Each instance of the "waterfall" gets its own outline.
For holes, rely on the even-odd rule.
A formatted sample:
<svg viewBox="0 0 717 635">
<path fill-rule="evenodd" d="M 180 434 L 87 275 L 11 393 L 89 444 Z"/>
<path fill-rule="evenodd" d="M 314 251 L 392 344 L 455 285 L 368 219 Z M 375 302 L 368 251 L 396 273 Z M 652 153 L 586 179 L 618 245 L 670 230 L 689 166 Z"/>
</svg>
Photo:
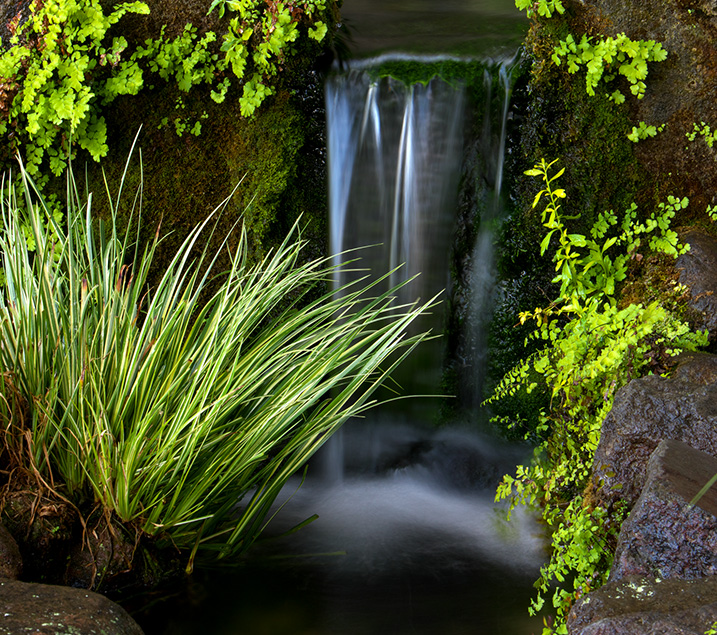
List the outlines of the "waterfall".
<svg viewBox="0 0 717 635">
<path fill-rule="evenodd" d="M 379 276 L 394 270 L 389 283 L 395 285 L 419 274 L 419 279 L 402 292 L 402 301 L 431 297 L 446 287 L 449 252 L 455 218 L 457 187 L 463 142 L 464 98 L 462 88 L 436 79 L 428 83 L 409 86 L 391 78 L 373 78 L 369 71 L 354 70 L 329 78 L 326 89 L 328 137 L 331 254 L 337 254 L 368 245 L 374 246 L 349 257 L 360 257 L 359 266 Z M 361 273 L 344 273 L 335 283 L 338 287 Z"/>
<path fill-rule="evenodd" d="M 491 110 L 494 77 L 487 69 L 484 74 L 486 101 L 481 140 L 481 151 L 487 175 L 486 200 L 480 220 L 480 225 L 472 254 L 468 285 L 470 292 L 466 339 L 468 340 L 468 367 L 470 371 L 464 382 L 464 389 L 467 394 L 467 404 L 474 412 L 483 400 L 487 348 L 486 328 L 492 316 L 495 296 L 494 247 L 496 226 L 502 217 L 503 207 L 501 194 L 505 156 L 506 133 L 510 101 L 512 61 L 499 66 L 496 83 L 501 93 L 498 97 L 501 107 L 498 131 L 492 125 Z"/>
<path fill-rule="evenodd" d="M 370 68 L 355 68 L 328 78 L 326 90 L 330 225 L 330 248 L 335 263 L 357 259 L 350 269 L 335 274 L 335 289 L 366 275 L 380 276 L 392 272 L 386 284 L 395 285 L 418 276 L 399 292 L 399 301 L 406 302 L 432 297 L 455 284 L 450 275 L 452 250 L 455 238 L 460 180 L 468 182 L 478 203 L 470 222 L 477 227 L 472 253 L 461 266 L 463 315 L 458 320 L 464 324 L 462 383 L 471 407 L 480 401 L 485 360 L 485 326 L 493 295 L 493 229 L 502 212 L 500 201 L 510 89 L 509 64 L 485 64 L 481 89 L 485 106 L 469 114 L 465 85 L 440 79 L 408 85 L 390 77 L 379 78 Z M 424 344 L 399 370 L 398 382 L 407 394 L 438 394 L 445 355 L 445 340 L 437 339 Z M 343 482 L 347 441 L 342 430 L 330 439 L 321 456 L 325 480 L 338 486 Z M 401 416 L 413 424 L 436 418 L 441 404 L 424 400 L 417 406 L 403 402 Z M 447 321 L 447 310 L 457 302 L 445 302 L 416 328 L 442 334 Z M 471 152 L 475 155 L 468 170 L 464 164 Z"/>
</svg>

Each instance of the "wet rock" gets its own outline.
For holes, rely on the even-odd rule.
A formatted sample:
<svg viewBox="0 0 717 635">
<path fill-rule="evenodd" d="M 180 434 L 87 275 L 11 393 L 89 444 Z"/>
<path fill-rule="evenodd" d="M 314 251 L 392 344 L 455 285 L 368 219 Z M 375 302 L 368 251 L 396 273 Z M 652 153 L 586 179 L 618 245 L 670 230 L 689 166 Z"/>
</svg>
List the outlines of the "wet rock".
<svg viewBox="0 0 717 635">
<path fill-rule="evenodd" d="M 717 487 L 711 487 L 693 507 L 689 503 L 717 472 L 717 458 L 696 450 L 679 441 L 662 441 L 649 459 L 645 486 L 629 517 L 622 525 L 610 579 L 617 580 L 627 576 L 650 576 L 660 578 L 696 579 L 717 574 Z"/>
<path fill-rule="evenodd" d="M 630 508 L 637 501 L 646 479 L 647 464 L 651 454 L 663 439 L 679 440 L 698 450 L 717 456 L 717 379 L 717 357 L 705 354 L 692 354 L 683 356 L 672 377 L 667 379 L 655 375 L 634 380 L 617 393 L 613 407 L 603 423 L 600 442 L 595 455 L 593 478 L 597 503 L 609 507 L 619 500 L 625 500 Z"/>
<path fill-rule="evenodd" d="M 699 136 L 694 142 L 688 142 L 684 135 L 693 131 L 694 123 L 717 121 L 717 101 L 715 94 L 717 71 L 717 10 L 715 0 L 643 0 L 636 2 L 621 0 L 577 0 L 571 3 L 576 10 L 584 13 L 585 28 L 592 34 L 595 28 L 605 37 L 624 33 L 631 38 L 660 41 L 668 52 L 667 60 L 659 63 L 650 63 L 645 98 L 638 101 L 628 96 L 634 122 L 644 121 L 654 125 L 667 123 L 665 130 L 655 138 L 636 144 L 635 152 L 643 165 L 654 175 L 676 175 L 681 191 L 689 197 L 692 205 L 702 209 L 708 204 L 715 202 L 712 195 L 717 189 L 717 171 L 711 168 L 717 155 L 717 146 L 711 147 Z"/>
<path fill-rule="evenodd" d="M 64 587 L 5 580 L 0 582 L 0 635 L 19 635 L 25 633 L 36 635 L 142 635 L 141 629 L 126 611 L 103 596 L 88 591 Z"/>
<path fill-rule="evenodd" d="M 710 334 L 710 338 L 713 342 L 717 337 L 717 289 L 717 238 L 696 229 L 690 229 L 680 234 L 681 240 L 689 244 L 691 248 L 689 252 L 679 257 L 676 264 L 679 273 L 679 282 L 690 288 L 691 298 L 690 306 L 701 316 L 701 321 L 697 326 L 701 329 L 707 329 Z"/>
<path fill-rule="evenodd" d="M 19 548 L 13 537 L 4 526 L 0 523 L 0 578 L 16 579 L 20 574 L 22 570 L 22 560 Z"/>
<path fill-rule="evenodd" d="M 4 505 L 2 521 L 17 541 L 23 561 L 23 575 L 25 579 L 39 580 L 49 583 L 60 583 L 66 566 L 69 549 L 76 535 L 75 530 L 79 525 L 77 513 L 73 507 L 47 491 L 39 492 L 32 480 L 18 479 L 4 495 Z"/>
<path fill-rule="evenodd" d="M 664 580 L 632 576 L 608 584 L 580 599 L 570 612 L 567 622 L 569 635 L 703 635 L 717 619 L 717 578 L 713 577 L 697 580 Z"/>
</svg>

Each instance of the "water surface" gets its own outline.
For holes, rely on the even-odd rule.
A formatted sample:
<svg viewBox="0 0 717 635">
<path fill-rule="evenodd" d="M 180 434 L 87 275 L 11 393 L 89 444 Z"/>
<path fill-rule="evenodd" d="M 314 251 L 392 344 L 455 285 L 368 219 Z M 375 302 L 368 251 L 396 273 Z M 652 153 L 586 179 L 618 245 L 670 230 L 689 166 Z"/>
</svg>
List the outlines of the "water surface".
<svg viewBox="0 0 717 635">
<path fill-rule="evenodd" d="M 341 12 L 353 38 L 352 50 L 357 57 L 369 56 L 384 52 L 439 53 L 465 55 L 482 58 L 488 56 L 497 58 L 511 55 L 520 45 L 527 31 L 528 22 L 525 16 L 515 8 L 514 0 L 345 0 Z"/>
</svg>

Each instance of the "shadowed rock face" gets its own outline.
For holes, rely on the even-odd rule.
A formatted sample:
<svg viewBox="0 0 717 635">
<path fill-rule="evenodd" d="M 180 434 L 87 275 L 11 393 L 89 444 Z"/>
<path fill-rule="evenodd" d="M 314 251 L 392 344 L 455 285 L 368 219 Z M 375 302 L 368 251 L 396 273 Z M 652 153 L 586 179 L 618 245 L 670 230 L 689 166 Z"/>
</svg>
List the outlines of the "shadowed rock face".
<svg viewBox="0 0 717 635">
<path fill-rule="evenodd" d="M 0 578 L 16 579 L 20 574 L 22 570 L 22 560 L 19 548 L 13 537 L 3 525 L 0 525 Z"/>
<path fill-rule="evenodd" d="M 43 635 L 143 635 L 143 631 L 123 609 L 101 595 L 79 589 L 6 580 L 0 580 L 0 635 L 20 635 L 24 633 Z"/>
<path fill-rule="evenodd" d="M 717 4 L 712 0 L 647 0 L 627 2 L 623 0 L 585 0 L 571 4 L 586 12 L 585 23 L 603 35 L 616 35 L 623 32 L 633 39 L 651 39 L 661 42 L 668 52 L 668 58 L 663 62 L 650 64 L 646 94 L 643 100 L 628 99 L 635 113 L 633 120 L 655 125 L 667 123 L 667 129 L 655 138 L 636 144 L 635 152 L 642 163 L 655 175 L 671 175 L 690 191 L 684 191 L 697 206 L 709 204 L 711 195 L 717 191 L 717 170 L 704 168 L 713 164 L 717 155 L 717 146 L 710 148 L 703 141 L 688 143 L 684 134 L 691 132 L 695 123 L 717 121 L 717 100 L 715 96 L 717 73 Z"/>
<path fill-rule="evenodd" d="M 648 376 L 631 382 L 617 393 L 613 408 L 604 421 L 599 445 L 595 455 L 593 479 L 599 503 L 607 507 L 622 499 L 631 507 L 635 504 L 645 483 L 649 457 L 663 438 L 681 441 L 696 449 L 717 457 L 717 382 L 717 357 L 704 354 L 683 355 L 681 363 L 671 378 L 667 379 L 655 376 Z"/>
<path fill-rule="evenodd" d="M 680 237 L 681 241 L 690 245 L 690 251 L 680 256 L 677 261 L 676 268 L 679 272 L 679 282 L 690 288 L 691 297 L 690 306 L 702 317 L 698 327 L 709 331 L 711 342 L 717 340 L 717 295 L 715 291 L 717 287 L 717 238 L 693 228 L 681 233 Z"/>
<path fill-rule="evenodd" d="M 642 576 L 664 578 L 696 579 L 717 574 L 717 488 L 710 488 L 693 507 L 689 503 L 717 472 L 717 458 L 677 441 L 662 441 L 649 460 L 645 486 L 629 517 L 622 525 L 610 579 L 617 580 L 627 576 Z"/>
<path fill-rule="evenodd" d="M 583 597 L 575 605 L 568 618 L 568 632 L 575 635 L 702 635 L 717 618 L 717 578 L 713 577 L 698 581 L 668 580 L 630 576 L 619 581 L 611 582 Z"/>
</svg>

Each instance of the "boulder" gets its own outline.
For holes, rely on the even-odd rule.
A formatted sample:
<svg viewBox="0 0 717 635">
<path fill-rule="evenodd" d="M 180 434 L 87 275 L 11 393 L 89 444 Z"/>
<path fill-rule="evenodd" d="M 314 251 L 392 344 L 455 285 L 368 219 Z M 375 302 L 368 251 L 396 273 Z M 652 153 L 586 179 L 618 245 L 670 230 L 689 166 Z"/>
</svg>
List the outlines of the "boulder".
<svg viewBox="0 0 717 635">
<path fill-rule="evenodd" d="M 690 289 L 691 298 L 689 305 L 700 317 L 696 327 L 709 330 L 711 341 L 715 341 L 717 337 L 717 296 L 715 292 L 717 288 L 717 238 L 694 228 L 681 232 L 680 237 L 681 241 L 689 244 L 691 248 L 687 253 L 680 256 L 677 261 L 676 267 L 679 272 L 679 281 Z"/>
<path fill-rule="evenodd" d="M 717 458 L 696 450 L 679 441 L 662 441 L 652 455 L 647 466 L 647 476 L 644 488 L 628 519 L 622 524 L 610 578 L 615 581 L 628 576 L 643 576 L 661 578 L 696 579 L 717 574 L 717 486 L 713 486 L 692 506 L 690 502 L 710 479 L 717 474 Z"/>
<path fill-rule="evenodd" d="M 84 590 L 66 587 L 26 583 L 4 579 L 0 584 L 0 635 L 18 635 L 22 633 L 31 633 L 35 635 L 142 635 L 142 630 L 125 610 L 101 595 Z"/>
<path fill-rule="evenodd" d="M 0 523 L 0 578 L 16 579 L 20 574 L 22 570 L 22 560 L 19 548 L 10 532 Z"/>
<path fill-rule="evenodd" d="M 619 581 L 610 582 L 580 599 L 572 609 L 567 619 L 568 633 L 572 635 L 703 635 L 717 619 L 717 576 L 698 580 L 666 580 L 629 576 Z"/>
<path fill-rule="evenodd" d="M 672 378 L 649 376 L 634 380 L 618 391 L 612 409 L 603 423 L 600 442 L 595 454 L 593 477 L 597 503 L 608 508 L 620 499 L 626 501 L 630 509 L 637 501 L 646 479 L 647 464 L 651 454 L 663 439 L 679 440 L 699 450 L 717 457 L 717 357 L 706 354 L 688 354 L 681 357 Z"/>
</svg>

